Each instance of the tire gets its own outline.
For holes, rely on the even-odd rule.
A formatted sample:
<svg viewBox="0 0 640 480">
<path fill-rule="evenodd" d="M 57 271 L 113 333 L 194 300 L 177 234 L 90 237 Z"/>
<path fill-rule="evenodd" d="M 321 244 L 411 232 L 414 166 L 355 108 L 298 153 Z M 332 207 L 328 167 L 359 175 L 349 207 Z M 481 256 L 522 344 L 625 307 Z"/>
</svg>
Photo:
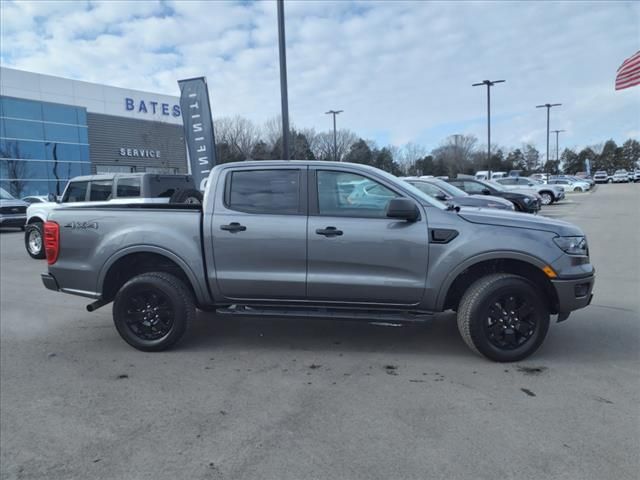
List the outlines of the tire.
<svg viewBox="0 0 640 480">
<path fill-rule="evenodd" d="M 113 318 L 116 329 L 122 338 L 130 345 L 139 350 L 146 351 L 162 351 L 172 346 L 181 339 L 188 327 L 195 317 L 195 304 L 192 292 L 180 279 L 170 274 L 162 272 L 150 272 L 133 277 L 122 286 L 116 295 L 113 307 Z"/>
<path fill-rule="evenodd" d="M 26 250 L 30 257 L 34 259 L 44 259 L 46 256 L 46 251 L 44 247 L 43 236 L 43 224 L 40 222 L 26 225 L 25 230 L 24 241 Z"/>
<path fill-rule="evenodd" d="M 607 181 L 607 183 L 611 184 L 612 182 L 613 184 L 613 179 L 609 178 Z"/>
<path fill-rule="evenodd" d="M 203 196 L 201 192 L 197 190 L 193 189 L 186 189 L 182 190 L 178 190 L 172 195 L 170 199 L 170 203 L 175 203 L 198 204 L 202 204 Z"/>
<path fill-rule="evenodd" d="M 575 187 L 574 192 L 582 193 L 583 191 L 584 190 L 580 187 Z"/>
<path fill-rule="evenodd" d="M 535 286 L 524 278 L 513 274 L 492 274 L 481 278 L 471 285 L 463 296 L 458 309 L 457 320 L 459 331 L 466 344 L 475 352 L 497 362 L 515 362 L 528 357 L 539 348 L 547 334 L 550 322 L 549 312 L 544 299 L 540 297 Z M 522 308 L 526 315 L 521 317 L 524 321 L 514 320 L 513 316 L 507 321 L 510 312 L 505 312 L 505 304 L 501 300 L 515 298 L 515 312 Z M 495 322 L 496 313 L 502 318 Z M 502 312 L 494 307 L 500 305 Z"/>
<path fill-rule="evenodd" d="M 545 191 L 540 193 L 542 200 L 542 204 L 544 205 L 548 205 L 552 204 L 555 200 L 553 193 Z"/>
</svg>

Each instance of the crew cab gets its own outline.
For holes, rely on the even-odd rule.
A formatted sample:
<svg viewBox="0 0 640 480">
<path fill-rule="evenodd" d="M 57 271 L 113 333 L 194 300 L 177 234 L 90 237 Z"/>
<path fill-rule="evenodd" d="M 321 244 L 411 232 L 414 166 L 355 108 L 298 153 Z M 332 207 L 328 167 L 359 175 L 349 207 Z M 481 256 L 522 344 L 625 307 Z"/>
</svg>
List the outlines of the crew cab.
<svg viewBox="0 0 640 480">
<path fill-rule="evenodd" d="M 47 202 L 34 202 L 27 208 L 26 219 L 27 224 L 24 240 L 26 250 L 30 257 L 37 259 L 45 258 L 42 237 L 42 227 L 51 211 L 61 205 L 83 206 L 88 204 L 109 203 L 200 203 L 203 195 L 193 187 L 192 177 L 185 175 L 169 175 L 140 172 L 142 173 L 110 174 L 102 174 L 74 177 L 68 183 L 60 199 L 53 194 L 49 194 Z"/>
<path fill-rule="evenodd" d="M 423 321 L 444 310 L 457 310 L 457 324 L 462 337 L 472 350 L 496 361 L 516 361 L 531 355 L 545 339 L 552 314 L 560 321 L 590 303 L 595 279 L 585 235 L 580 228 L 562 221 L 501 210 L 447 206 L 392 175 L 372 167 L 359 164 L 313 161 L 249 161 L 217 165 L 210 173 L 202 204 L 114 204 L 53 209 L 43 229 L 49 270 L 41 276 L 46 288 L 93 299 L 89 312 L 112 302 L 116 331 L 133 347 L 146 351 L 163 350 L 175 344 L 184 334 L 197 308 L 229 315 L 282 316 L 402 322 Z M 371 193 L 376 196 L 361 194 L 361 185 Z"/>
</svg>

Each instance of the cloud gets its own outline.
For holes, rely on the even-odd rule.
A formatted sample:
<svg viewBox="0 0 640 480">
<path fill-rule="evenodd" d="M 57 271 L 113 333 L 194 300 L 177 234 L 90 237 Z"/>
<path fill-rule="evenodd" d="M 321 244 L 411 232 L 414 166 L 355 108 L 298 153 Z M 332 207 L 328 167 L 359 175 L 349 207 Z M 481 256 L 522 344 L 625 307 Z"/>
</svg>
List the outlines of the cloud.
<svg viewBox="0 0 640 480">
<path fill-rule="evenodd" d="M 552 112 L 552 128 L 568 130 L 561 138 L 565 145 L 582 146 L 612 138 L 619 142 L 640 129 L 640 87 L 614 92 L 613 84 L 617 67 L 638 49 L 640 5 L 633 2 L 490 2 L 370 2 L 290 1 L 285 4 L 286 16 L 290 114 L 296 125 L 324 130 L 331 124 L 324 112 L 332 107 L 345 110 L 337 122 L 365 137 L 398 144 L 413 141 L 433 149 L 445 136 L 456 133 L 476 134 L 482 142 L 486 137 L 486 90 L 470 86 L 479 80 L 503 78 L 508 82 L 492 88 L 492 140 L 500 145 L 518 146 L 523 142 L 533 142 L 542 150 L 545 144 L 546 116 L 535 104 L 550 102 L 564 104 Z M 113 85 L 178 95 L 177 79 L 206 74 L 216 115 L 242 115 L 259 123 L 278 114 L 280 102 L 276 13 L 275 2 L 141 1 L 137 2 L 2 2 L 0 61 L 7 66 Z"/>
</svg>

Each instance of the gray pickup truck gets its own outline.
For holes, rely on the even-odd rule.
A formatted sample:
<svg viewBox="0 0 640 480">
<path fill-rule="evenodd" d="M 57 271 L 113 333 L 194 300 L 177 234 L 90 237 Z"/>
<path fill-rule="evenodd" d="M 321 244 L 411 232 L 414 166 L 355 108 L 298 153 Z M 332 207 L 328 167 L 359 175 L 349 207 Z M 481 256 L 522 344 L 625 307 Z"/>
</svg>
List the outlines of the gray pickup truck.
<svg viewBox="0 0 640 480">
<path fill-rule="evenodd" d="M 139 350 L 154 351 L 170 347 L 182 337 L 197 308 L 230 315 L 314 317 L 319 318 L 401 322 L 425 321 L 438 311 L 455 310 L 461 336 L 471 349 L 495 361 L 516 361 L 527 357 L 541 345 L 548 331 L 551 314 L 564 321 L 570 312 L 590 304 L 595 277 L 584 233 L 578 227 L 562 221 L 512 212 L 447 206 L 390 174 L 365 165 L 314 161 L 251 161 L 218 165 L 211 172 L 202 205 L 143 204 L 60 207 L 51 212 L 43 229 L 49 272 L 41 276 L 46 288 L 95 299 L 87 308 L 90 312 L 112 301 L 115 327 L 124 340 Z"/>
</svg>

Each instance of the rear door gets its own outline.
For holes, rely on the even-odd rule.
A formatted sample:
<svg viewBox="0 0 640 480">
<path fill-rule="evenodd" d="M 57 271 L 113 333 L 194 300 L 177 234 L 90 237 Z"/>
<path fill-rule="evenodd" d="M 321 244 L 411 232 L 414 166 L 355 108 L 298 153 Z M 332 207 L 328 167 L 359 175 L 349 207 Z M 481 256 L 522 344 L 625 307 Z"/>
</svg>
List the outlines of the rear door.
<svg viewBox="0 0 640 480">
<path fill-rule="evenodd" d="M 226 170 L 219 176 L 216 191 L 223 189 L 223 195 L 216 195 L 211 232 L 217 286 L 223 296 L 229 299 L 295 299 L 304 299 L 306 294 L 306 237 L 307 231 L 306 166 L 257 168 L 251 167 Z"/>
<path fill-rule="evenodd" d="M 420 302 L 424 292 L 428 261 L 428 241 L 427 222 L 423 213 L 419 221 L 413 223 L 386 218 L 386 205 L 391 198 L 400 197 L 402 193 L 380 179 L 350 172 L 346 169 L 310 167 L 309 172 L 308 270 L 307 281 L 307 296 L 309 300 L 351 303 L 412 305 Z"/>
</svg>

